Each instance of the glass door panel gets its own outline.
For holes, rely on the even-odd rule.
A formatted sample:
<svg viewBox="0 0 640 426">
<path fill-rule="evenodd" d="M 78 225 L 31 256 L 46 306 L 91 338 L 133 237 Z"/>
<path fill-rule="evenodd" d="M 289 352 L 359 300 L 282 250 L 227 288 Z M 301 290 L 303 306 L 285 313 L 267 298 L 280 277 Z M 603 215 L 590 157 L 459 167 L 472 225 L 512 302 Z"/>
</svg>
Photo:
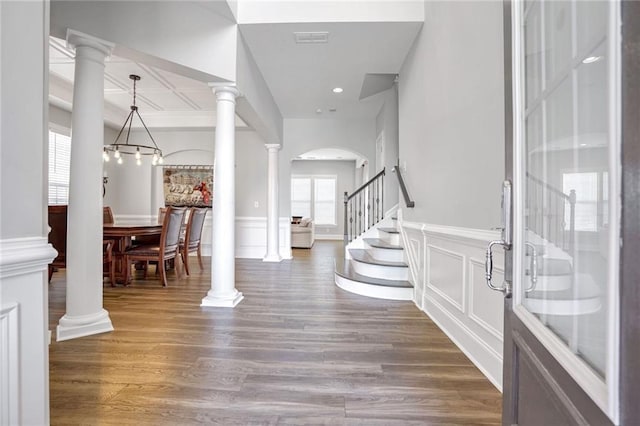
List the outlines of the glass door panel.
<svg viewBox="0 0 640 426">
<path fill-rule="evenodd" d="M 515 286 L 516 298 L 537 320 L 601 378 L 606 383 L 608 335 L 610 329 L 607 296 L 612 283 L 608 281 L 610 261 L 608 218 L 609 146 L 609 84 L 607 43 L 607 4 L 602 2 L 573 2 L 549 1 L 531 4 L 522 22 L 524 57 L 522 67 L 525 94 L 524 98 L 523 147 L 518 174 L 523 192 L 521 215 L 524 228 L 515 248 L 515 256 L 519 257 L 519 283 Z"/>
<path fill-rule="evenodd" d="M 526 87 L 525 91 L 526 103 L 526 108 L 531 108 L 534 100 L 539 98 L 542 88 L 542 56 L 543 52 L 542 45 L 540 13 L 541 8 L 540 3 L 533 3 L 529 8 L 525 19 L 526 33 L 526 37 L 524 41 L 526 77 Z"/>
<path fill-rule="evenodd" d="M 570 65 L 572 57 L 572 3 L 568 1 L 556 1 L 554 0 L 542 3 L 544 11 L 543 15 L 544 19 L 541 30 L 543 37 L 543 44 L 545 47 L 545 56 L 544 54 L 546 81 L 550 83 L 566 73 L 567 69 Z"/>
</svg>

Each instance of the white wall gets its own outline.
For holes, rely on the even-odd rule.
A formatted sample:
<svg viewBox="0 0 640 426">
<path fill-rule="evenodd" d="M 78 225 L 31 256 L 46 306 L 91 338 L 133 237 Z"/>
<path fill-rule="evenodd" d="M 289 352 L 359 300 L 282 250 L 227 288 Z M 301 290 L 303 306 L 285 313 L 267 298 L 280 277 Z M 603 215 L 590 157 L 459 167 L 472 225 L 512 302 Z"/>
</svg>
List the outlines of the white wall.
<svg viewBox="0 0 640 426">
<path fill-rule="evenodd" d="M 255 131 L 236 131 L 236 216 L 243 217 L 267 217 L 267 182 L 268 166 L 267 151 L 264 145 L 266 143 Z"/>
<path fill-rule="evenodd" d="M 272 1 L 268 2 L 252 1 L 237 1 L 237 14 L 239 23 L 246 24 L 275 22 L 273 23 L 326 22 L 421 22 L 423 17 L 423 10 L 418 2 L 411 0 L 377 1 L 364 2 L 360 1 L 326 0 L 305 0 L 304 7 L 296 7 L 295 2 L 287 1 Z"/>
<path fill-rule="evenodd" d="M 503 297 L 488 289 L 483 278 L 484 249 L 489 240 L 498 238 L 498 232 L 488 230 L 500 224 L 500 189 L 504 174 L 504 135 L 502 1 L 469 2 L 425 2 L 425 23 L 401 70 L 399 77 L 399 157 L 410 196 L 415 200 L 416 208 L 409 209 L 400 204 L 399 221 L 410 264 L 415 292 L 415 303 L 438 324 L 499 389 L 502 382 L 502 333 Z M 495 263 L 496 281 L 502 278 L 502 252 L 496 251 Z"/>
<path fill-rule="evenodd" d="M 380 133 L 384 133 L 383 146 L 383 164 L 379 165 L 376 164 L 375 171 L 377 171 L 384 167 L 386 171 L 384 185 L 384 210 L 386 211 L 398 203 L 399 191 L 398 179 L 393 172 L 393 167 L 398 163 L 399 146 L 398 88 L 395 83 L 392 88 L 384 92 L 381 96 L 384 96 L 384 103 L 379 113 L 376 118 L 376 139 Z"/>
<path fill-rule="evenodd" d="M 313 149 L 328 148 L 339 148 L 358 153 L 372 164 L 375 158 L 375 119 L 346 120 L 318 119 L 284 119 L 284 144 L 280 154 L 280 190 L 280 217 L 290 217 L 290 181 L 292 160 L 299 155 Z"/>
<path fill-rule="evenodd" d="M 70 136 L 71 126 L 71 114 L 70 112 L 56 106 L 49 104 L 48 112 L 49 114 L 49 122 L 51 130 Z M 105 141 L 107 141 L 106 134 L 105 135 Z"/>
<path fill-rule="evenodd" d="M 242 94 L 237 100 L 236 111 L 239 116 L 264 139 L 271 144 L 283 144 L 283 120 L 282 115 L 265 81 L 263 76 L 241 34 L 239 33 L 237 51 L 237 74 L 236 79 L 238 87 Z"/>
<path fill-rule="evenodd" d="M 302 175 L 306 176 L 317 175 L 328 175 L 337 177 L 336 192 L 336 219 L 337 223 L 335 226 L 323 225 L 315 225 L 315 235 L 317 239 L 328 238 L 339 239 L 343 239 L 344 231 L 344 191 L 352 193 L 355 188 L 355 161 L 305 160 L 293 160 L 291 168 L 291 175 Z"/>
<path fill-rule="evenodd" d="M 502 1 L 469 2 L 425 2 L 425 24 L 402 67 L 399 80 L 400 140 L 400 158 L 406 170 L 404 174 L 410 194 L 416 200 L 416 207 L 406 211 L 407 220 L 473 228 L 487 229 L 500 225 L 500 190 L 504 172 L 504 123 L 502 29 Z"/>
<path fill-rule="evenodd" d="M 48 64 L 49 3 L 45 1 L 0 2 L 0 232 L 0 425 L 49 424 L 48 315 L 47 264 L 57 255 L 47 242 L 46 210 L 47 128 Z"/>
</svg>

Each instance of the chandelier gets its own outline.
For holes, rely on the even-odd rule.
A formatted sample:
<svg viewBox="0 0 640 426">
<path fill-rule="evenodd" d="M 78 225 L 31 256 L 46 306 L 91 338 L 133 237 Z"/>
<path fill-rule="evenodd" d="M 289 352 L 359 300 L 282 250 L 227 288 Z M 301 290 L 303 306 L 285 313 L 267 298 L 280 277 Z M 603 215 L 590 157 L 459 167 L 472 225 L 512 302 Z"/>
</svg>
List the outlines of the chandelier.
<svg viewBox="0 0 640 426">
<path fill-rule="evenodd" d="M 131 110 L 120 130 L 113 143 L 104 146 L 103 151 L 103 160 L 106 162 L 110 161 L 111 152 L 119 165 L 123 163 L 122 155 L 134 155 L 138 166 L 142 164 L 141 159 L 143 155 L 152 156 L 152 165 L 163 164 L 163 155 L 156 143 L 139 113 L 136 104 L 136 82 L 142 78 L 137 75 L 132 74 L 128 76 L 133 82 L 133 103 L 130 108 Z M 153 145 L 154 146 L 129 143 L 129 140 L 134 114 L 134 112 L 144 127 Z M 126 128 L 126 138 L 123 144 L 119 140 Z"/>
</svg>

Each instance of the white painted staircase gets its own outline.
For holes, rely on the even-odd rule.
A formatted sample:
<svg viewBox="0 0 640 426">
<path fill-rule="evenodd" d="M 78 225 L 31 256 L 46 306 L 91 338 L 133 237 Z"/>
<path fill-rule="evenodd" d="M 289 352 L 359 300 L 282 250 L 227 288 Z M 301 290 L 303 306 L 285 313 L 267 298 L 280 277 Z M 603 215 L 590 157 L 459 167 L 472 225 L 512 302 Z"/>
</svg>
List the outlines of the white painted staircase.
<svg viewBox="0 0 640 426">
<path fill-rule="evenodd" d="M 528 239 L 533 242 L 527 249 L 525 259 L 526 263 L 525 270 L 526 281 L 528 288 L 523 302 L 530 312 L 541 315 L 572 316 L 597 312 L 601 307 L 601 293 L 592 276 L 584 273 L 575 273 L 572 257 L 565 251 L 529 231 Z M 535 251 L 537 268 L 534 286 L 532 274 L 532 257 Z"/>
<path fill-rule="evenodd" d="M 404 249 L 400 243 L 400 237 L 395 218 L 388 218 L 383 220 L 347 245 L 345 249 L 345 259 L 336 259 L 335 278 L 336 285 L 345 290 L 360 295 L 377 298 L 393 300 L 413 300 L 413 287 L 409 280 L 409 266 L 406 260 Z"/>
</svg>

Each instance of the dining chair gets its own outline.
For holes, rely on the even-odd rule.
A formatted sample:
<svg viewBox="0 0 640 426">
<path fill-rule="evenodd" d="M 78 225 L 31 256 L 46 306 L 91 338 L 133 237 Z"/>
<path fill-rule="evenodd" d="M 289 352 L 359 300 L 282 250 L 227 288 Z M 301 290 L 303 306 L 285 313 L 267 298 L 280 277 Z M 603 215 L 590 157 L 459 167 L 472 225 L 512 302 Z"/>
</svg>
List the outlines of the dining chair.
<svg viewBox="0 0 640 426">
<path fill-rule="evenodd" d="M 50 283 L 54 271 L 56 271 L 60 268 L 66 268 L 66 253 L 67 231 L 67 205 L 50 205 L 48 208 L 48 222 L 50 229 L 48 237 L 48 241 L 58 253 L 56 257 L 48 267 L 48 278 Z"/>
<path fill-rule="evenodd" d="M 114 218 L 112 210 L 109 206 L 105 206 L 104 208 L 103 206 L 103 223 L 108 224 L 113 224 L 114 222 Z"/>
<path fill-rule="evenodd" d="M 201 271 L 203 267 L 201 255 L 201 238 L 204 221 L 208 210 L 207 208 L 191 208 L 189 218 L 186 227 L 185 237 L 180 241 L 180 252 L 185 269 L 186 275 L 190 275 L 188 261 L 188 255 L 192 252 L 197 252 L 198 261 Z"/>
<path fill-rule="evenodd" d="M 163 222 L 167 209 L 166 207 L 160 207 L 158 210 L 158 223 L 163 223 Z"/>
<path fill-rule="evenodd" d="M 113 249 L 115 245 L 115 240 L 107 239 L 102 241 L 103 251 L 103 277 L 109 277 L 111 287 L 115 287 L 116 282 L 115 279 L 115 263 L 113 253 Z"/>
<path fill-rule="evenodd" d="M 151 236 L 136 236 L 135 240 L 131 242 L 134 245 L 149 245 L 153 244 L 158 245 L 160 242 L 158 234 Z M 160 207 L 158 210 L 157 223 L 162 224 L 164 220 L 167 209 L 166 207 Z"/>
<path fill-rule="evenodd" d="M 179 256 L 179 250 L 180 232 L 186 208 L 180 208 L 168 207 L 163 221 L 161 234 L 159 244 L 147 244 L 135 246 L 125 251 L 125 283 L 128 283 L 131 266 L 132 261 L 144 261 L 146 263 L 150 261 L 158 262 L 156 267 L 159 271 L 160 277 L 163 287 L 167 287 L 166 270 L 166 261 L 173 259 Z M 178 262 L 176 262 L 176 275 L 179 280 L 180 274 Z M 146 276 L 146 267 L 145 269 L 145 278 Z"/>
</svg>

